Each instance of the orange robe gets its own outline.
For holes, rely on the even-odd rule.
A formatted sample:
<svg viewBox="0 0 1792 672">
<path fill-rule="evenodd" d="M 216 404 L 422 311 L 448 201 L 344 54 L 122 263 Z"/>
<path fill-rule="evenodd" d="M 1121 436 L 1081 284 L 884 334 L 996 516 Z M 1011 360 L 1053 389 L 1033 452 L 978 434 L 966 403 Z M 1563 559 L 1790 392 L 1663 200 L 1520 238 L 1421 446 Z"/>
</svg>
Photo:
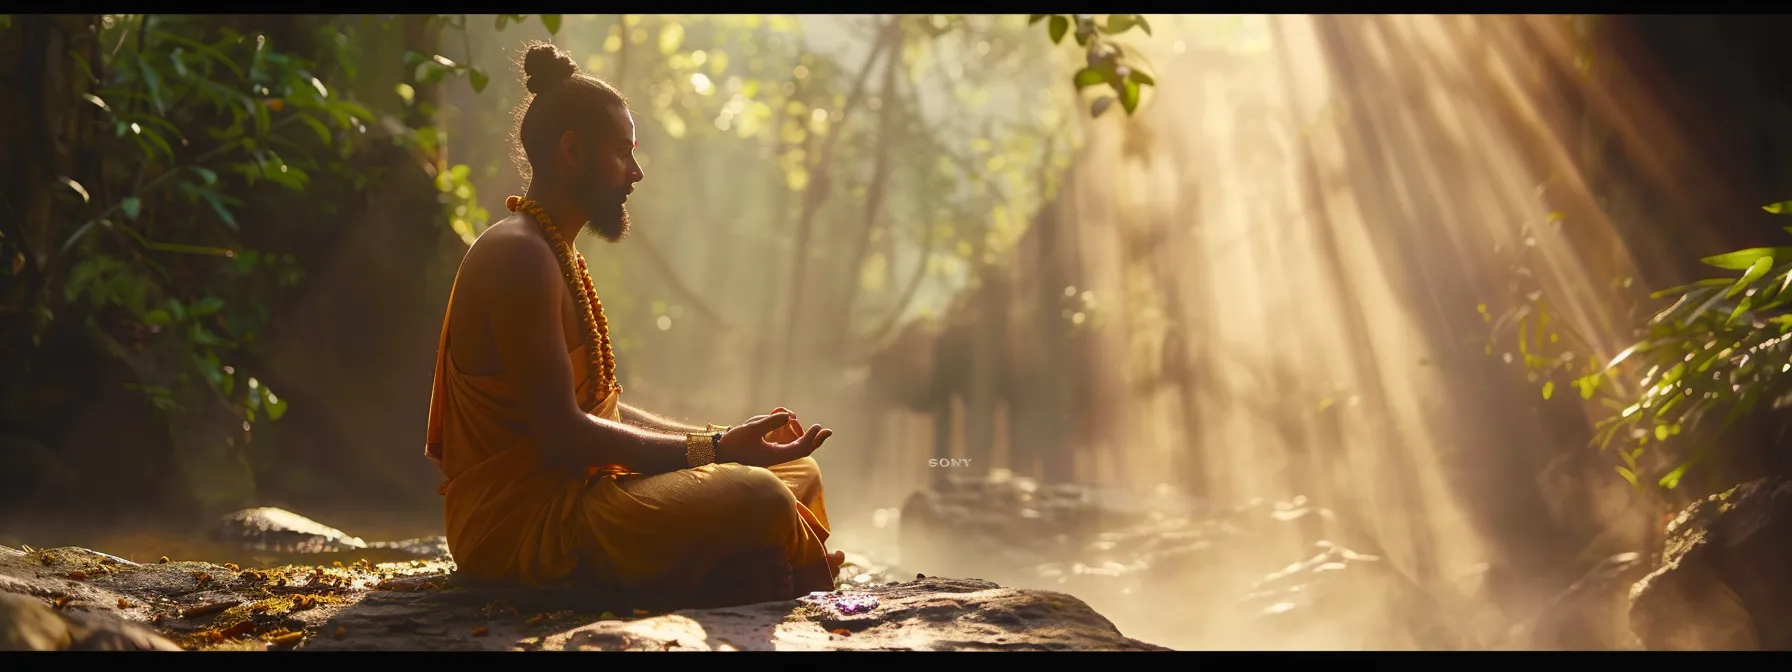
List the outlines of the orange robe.
<svg viewBox="0 0 1792 672">
<path fill-rule="evenodd" d="M 458 571 L 475 579 L 546 587 L 581 581 L 620 588 L 688 594 L 727 558 L 746 552 L 781 549 L 795 568 L 825 561 L 828 528 L 818 466 L 811 457 L 767 469 L 736 464 L 716 464 L 657 475 L 600 473 L 596 464 L 586 472 L 541 467 L 536 445 L 525 429 L 516 398 L 505 376 L 466 376 L 455 367 L 448 344 L 449 331 L 446 317 L 438 350 L 425 451 L 447 478 L 438 491 L 445 499 L 446 538 Z M 582 344 L 568 353 L 581 399 L 595 382 Z M 618 393 L 613 393 L 586 413 L 614 421 L 620 420 Z"/>
</svg>

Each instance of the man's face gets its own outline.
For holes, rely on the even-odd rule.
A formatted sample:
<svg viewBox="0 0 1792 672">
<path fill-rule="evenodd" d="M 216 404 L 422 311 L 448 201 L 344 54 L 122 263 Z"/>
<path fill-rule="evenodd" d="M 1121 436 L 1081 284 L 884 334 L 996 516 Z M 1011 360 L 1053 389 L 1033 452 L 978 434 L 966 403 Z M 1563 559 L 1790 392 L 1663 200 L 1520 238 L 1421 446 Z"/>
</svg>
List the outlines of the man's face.
<svg viewBox="0 0 1792 672">
<path fill-rule="evenodd" d="M 611 242 L 617 242 L 627 235 L 630 225 L 625 205 L 626 198 L 633 190 L 633 185 L 644 177 L 634 154 L 637 144 L 632 116 L 626 109 L 614 109 L 603 113 L 588 147 L 590 159 L 571 175 L 568 193 L 581 200 L 587 219 L 584 226 L 587 230 Z"/>
</svg>

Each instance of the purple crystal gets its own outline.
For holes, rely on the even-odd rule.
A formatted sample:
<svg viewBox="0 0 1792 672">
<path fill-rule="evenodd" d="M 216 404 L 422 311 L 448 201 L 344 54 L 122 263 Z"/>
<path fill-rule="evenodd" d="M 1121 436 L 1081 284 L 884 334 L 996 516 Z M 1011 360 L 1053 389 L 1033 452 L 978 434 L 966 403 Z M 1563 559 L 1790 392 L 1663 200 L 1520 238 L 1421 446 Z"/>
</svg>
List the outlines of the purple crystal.
<svg viewBox="0 0 1792 672">
<path fill-rule="evenodd" d="M 832 592 L 819 592 L 811 593 L 806 599 L 819 604 L 824 604 L 836 612 L 843 615 L 856 615 L 871 612 L 879 606 L 879 601 L 872 595 L 860 593 L 848 594 L 837 591 Z"/>
<path fill-rule="evenodd" d="M 874 596 L 862 594 L 857 594 L 837 597 L 832 600 L 834 609 L 843 615 L 853 615 L 867 613 L 877 608 L 880 603 Z"/>
</svg>

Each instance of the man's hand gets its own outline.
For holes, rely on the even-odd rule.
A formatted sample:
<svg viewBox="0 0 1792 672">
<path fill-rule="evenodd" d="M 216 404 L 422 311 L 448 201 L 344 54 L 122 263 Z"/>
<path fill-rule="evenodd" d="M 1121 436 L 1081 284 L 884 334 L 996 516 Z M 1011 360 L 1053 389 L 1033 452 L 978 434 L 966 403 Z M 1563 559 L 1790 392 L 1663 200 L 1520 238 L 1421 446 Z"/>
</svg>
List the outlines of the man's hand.
<svg viewBox="0 0 1792 672">
<path fill-rule="evenodd" d="M 793 442 L 804 435 L 804 430 L 802 424 L 793 411 L 783 407 L 777 407 L 770 414 L 785 413 L 790 414 L 790 421 L 783 426 L 775 429 L 766 436 L 767 440 L 780 444 Z"/>
<path fill-rule="evenodd" d="M 765 416 L 757 416 L 725 433 L 717 450 L 717 462 L 732 462 L 751 466 L 768 467 L 789 462 L 809 456 L 833 433 L 817 424 L 791 441 L 774 441 L 768 436 L 775 432 L 793 432 L 794 415 L 787 412 L 778 412 Z"/>
</svg>

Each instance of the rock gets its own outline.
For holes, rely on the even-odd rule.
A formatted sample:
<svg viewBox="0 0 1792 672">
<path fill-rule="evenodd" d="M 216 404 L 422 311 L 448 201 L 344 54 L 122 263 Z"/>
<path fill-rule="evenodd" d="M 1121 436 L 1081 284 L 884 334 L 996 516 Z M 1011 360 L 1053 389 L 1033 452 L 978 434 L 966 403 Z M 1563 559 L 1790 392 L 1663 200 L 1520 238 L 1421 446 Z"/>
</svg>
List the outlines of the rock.
<svg viewBox="0 0 1792 672">
<path fill-rule="evenodd" d="M 268 554 L 272 557 L 301 562 L 369 559 L 380 561 L 439 558 L 448 555 L 445 537 L 438 536 L 404 540 L 368 542 L 293 512 L 273 507 L 260 507 L 225 514 L 209 532 L 213 540 L 232 544 L 247 550 Z"/>
<path fill-rule="evenodd" d="M 476 610 L 465 621 L 445 614 L 441 601 L 426 594 L 377 593 L 334 615 L 322 630 L 344 636 L 321 638 L 306 647 L 317 650 L 360 650 L 394 648 L 671 651 L 691 650 L 1164 650 L 1123 636 L 1112 624 L 1074 597 L 1055 593 L 1018 590 L 976 580 L 932 578 L 838 594 L 822 594 L 799 600 L 764 603 L 731 608 L 682 611 L 637 619 L 601 618 L 569 628 L 566 621 L 584 620 L 568 614 L 562 622 L 547 618 L 497 618 L 482 626 Z M 876 605 L 865 613 L 846 613 L 836 605 L 845 596 Z"/>
<path fill-rule="evenodd" d="M 1538 615 L 1516 629 L 1513 639 L 1529 650 L 1629 650 L 1639 648 L 1640 644 L 1631 632 L 1628 617 L 1628 597 L 1631 586 L 1650 572 L 1647 558 L 1640 553 L 1631 552 L 1613 555 L 1602 560 L 1582 578 L 1551 600 Z"/>
<path fill-rule="evenodd" d="M 837 577 L 836 587 L 843 590 L 859 589 L 896 582 L 896 575 L 892 567 L 863 554 L 847 552 Z"/>
<path fill-rule="evenodd" d="M 1649 650 L 1792 650 L 1792 480 L 1764 477 L 1690 505 L 1669 524 L 1661 565 L 1631 588 L 1628 623 L 1643 647 Z"/>
<path fill-rule="evenodd" d="M 602 611 L 595 597 L 565 590 L 508 590 L 461 585 L 452 578 L 450 562 L 432 561 L 281 567 L 264 571 L 198 562 L 139 564 L 84 549 L 62 548 L 28 552 L 0 547 L 0 615 L 22 614 L 0 619 L 0 641 L 13 648 L 129 648 L 363 650 L 1155 650 L 1162 648 L 1124 637 L 1112 623 L 1078 599 L 1061 593 L 1010 588 L 984 581 L 938 578 L 870 586 L 888 578 L 887 570 L 864 556 L 849 555 L 849 567 L 865 577 L 863 587 L 796 600 L 655 615 L 620 609 L 624 617 Z"/>
<path fill-rule="evenodd" d="M 120 651 L 181 650 L 174 643 L 144 628 L 127 622 L 80 613 L 61 613 L 52 607 L 58 600 L 49 601 L 13 592 L 0 592 L 0 646 L 1 651 L 52 651 L 65 650 Z"/>
</svg>

